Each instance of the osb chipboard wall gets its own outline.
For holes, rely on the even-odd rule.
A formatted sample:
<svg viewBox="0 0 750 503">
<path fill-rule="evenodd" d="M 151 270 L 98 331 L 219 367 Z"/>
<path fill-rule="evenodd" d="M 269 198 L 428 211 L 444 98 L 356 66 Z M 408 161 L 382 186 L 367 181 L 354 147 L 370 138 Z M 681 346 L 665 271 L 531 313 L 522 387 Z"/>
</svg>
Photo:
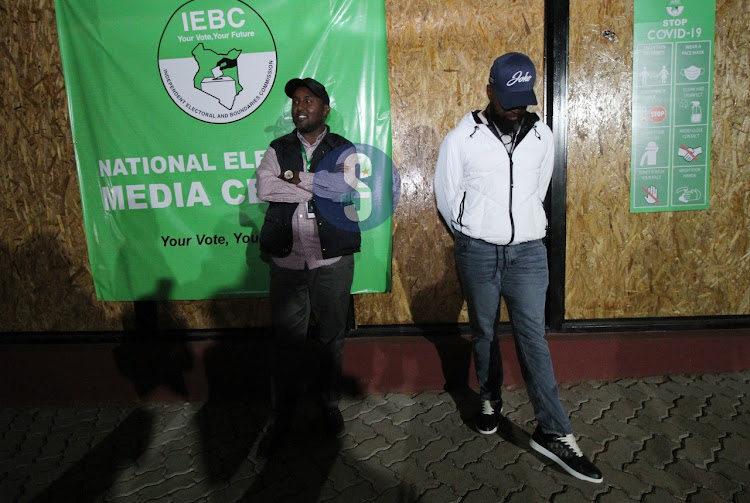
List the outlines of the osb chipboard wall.
<svg viewBox="0 0 750 503">
<path fill-rule="evenodd" d="M 471 2 L 452 0 L 437 2 L 426 0 L 405 1 L 388 0 L 386 4 L 388 31 L 389 72 L 393 128 L 393 159 L 402 177 L 402 198 L 396 213 L 393 243 L 393 286 L 391 294 L 362 296 L 355 299 L 357 322 L 363 324 L 423 324 L 468 321 L 462 299 L 453 256 L 453 241 L 437 212 L 432 187 L 435 163 L 441 140 L 468 111 L 487 106 L 486 89 L 490 68 L 495 58 L 508 51 L 525 51 L 541 68 L 544 48 L 544 0 L 520 2 L 497 1 Z M 542 83 L 540 78 L 535 89 L 542 105 Z"/>
<path fill-rule="evenodd" d="M 94 295 L 83 229 L 80 199 L 52 1 L 1 0 L 0 8 L 0 121 L 2 125 L 0 161 L 0 228 L 2 232 L 0 243 L 0 331 L 119 329 L 132 312 L 131 303 L 98 303 Z"/>
<path fill-rule="evenodd" d="M 749 203 L 746 154 L 748 123 L 747 0 L 717 2 L 716 98 L 714 115 L 711 211 L 636 215 L 628 213 L 630 76 L 632 45 L 632 3 L 617 1 L 586 2 L 575 0 L 571 1 L 570 122 L 568 182 L 567 318 L 734 314 L 750 312 L 748 221 Z M 452 242 L 435 209 L 431 186 L 437 149 L 442 138 L 469 109 L 485 107 L 484 89 L 490 64 L 495 57 L 511 49 L 527 52 L 542 70 L 544 1 L 386 1 L 393 126 L 393 156 L 403 181 L 401 203 L 394 218 L 393 293 L 355 297 L 358 324 L 422 324 L 467 321 L 452 258 Z M 133 325 L 133 304 L 96 301 L 84 236 L 79 193 L 52 0 L 0 0 L 0 120 L 2 127 L 0 193 L 0 331 L 122 330 Z M 160 324 L 165 327 L 207 328 L 267 326 L 268 308 L 265 298 L 229 301 L 159 302 Z M 614 42 L 601 36 L 607 28 L 617 34 Z M 541 78 L 536 93 L 542 98 Z"/>
<path fill-rule="evenodd" d="M 566 312 L 567 319 L 750 314 L 750 164 L 747 154 L 750 125 L 749 77 L 750 37 L 747 27 L 750 17 L 750 3 L 746 0 L 717 0 L 710 198 L 709 211 L 629 214 L 631 90 L 632 86 L 633 2 L 624 0 L 592 1 L 571 0 L 570 78 L 568 162 Z"/>
</svg>

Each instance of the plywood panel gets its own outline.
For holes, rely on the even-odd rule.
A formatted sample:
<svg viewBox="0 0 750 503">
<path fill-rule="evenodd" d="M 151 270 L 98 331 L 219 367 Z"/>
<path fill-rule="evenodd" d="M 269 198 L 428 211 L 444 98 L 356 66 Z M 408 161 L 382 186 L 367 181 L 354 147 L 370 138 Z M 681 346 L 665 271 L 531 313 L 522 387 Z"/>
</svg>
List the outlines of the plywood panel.
<svg viewBox="0 0 750 503">
<path fill-rule="evenodd" d="M 750 38 L 747 28 L 748 0 L 717 1 L 716 67 L 712 142 L 710 211 L 634 214 L 629 213 L 631 99 L 632 95 L 633 2 L 621 0 L 601 2 L 574 0 L 571 4 L 568 188 L 567 222 L 566 319 L 688 316 L 746 314 L 750 311 L 750 187 L 747 155 L 750 114 L 747 85 Z"/>
<path fill-rule="evenodd" d="M 485 90 L 491 65 L 495 58 L 508 51 L 520 51 L 531 55 L 541 73 L 544 43 L 544 1 L 511 2 L 505 1 L 468 2 L 457 0 L 432 1 L 428 0 L 399 1 L 387 0 L 389 68 L 393 127 L 393 159 L 402 176 L 402 199 L 396 212 L 393 246 L 393 290 L 392 294 L 359 296 L 355 301 L 358 323 L 365 324 L 453 323 L 467 320 L 454 263 L 452 239 L 440 218 L 435 206 L 432 183 L 438 148 L 443 138 L 467 112 L 487 105 Z M 540 78 L 537 84 L 537 97 L 543 98 Z"/>
<path fill-rule="evenodd" d="M 132 320 L 132 303 L 103 303 L 96 301 L 87 255 L 78 185 L 52 1 L 3 0 L 0 4 L 0 121 L 2 125 L 0 160 L 0 227 L 2 231 L 0 242 L 0 331 L 91 330 L 115 330 Z"/>
<path fill-rule="evenodd" d="M 570 319 L 750 314 L 750 190 L 746 150 L 750 125 L 748 90 L 750 39 L 747 29 L 750 0 L 718 1 L 711 194 L 710 211 L 631 215 L 628 210 L 633 2 L 571 0 L 566 317 Z M 359 325 L 452 323 L 467 320 L 453 261 L 452 240 L 436 212 L 432 187 L 434 164 L 441 139 L 469 109 L 485 107 L 484 88 L 493 58 L 512 49 L 528 53 L 542 70 L 544 1 L 386 0 L 394 157 L 403 182 L 401 203 L 394 218 L 393 293 L 356 296 L 355 303 Z M 0 121 L 2 125 L 0 193 L 0 331 L 122 330 L 133 326 L 133 304 L 96 301 L 89 268 L 52 0 L 0 0 Z M 267 299 L 157 303 L 160 325 L 167 328 L 231 328 L 269 325 Z M 536 89 L 543 98 L 540 78 Z"/>
</svg>

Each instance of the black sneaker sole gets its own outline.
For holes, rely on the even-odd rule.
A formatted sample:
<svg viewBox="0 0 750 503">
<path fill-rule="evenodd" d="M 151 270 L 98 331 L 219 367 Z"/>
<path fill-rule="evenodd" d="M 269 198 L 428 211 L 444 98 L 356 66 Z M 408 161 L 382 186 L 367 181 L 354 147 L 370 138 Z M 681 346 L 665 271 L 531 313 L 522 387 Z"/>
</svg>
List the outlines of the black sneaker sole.
<svg viewBox="0 0 750 503">
<path fill-rule="evenodd" d="M 538 443 L 532 438 L 530 440 L 530 446 L 538 452 L 556 463 L 561 467 L 569 474 L 575 478 L 593 483 L 599 483 L 603 482 L 603 477 L 597 479 L 583 474 L 575 470 L 566 464 L 562 459 Z"/>
</svg>

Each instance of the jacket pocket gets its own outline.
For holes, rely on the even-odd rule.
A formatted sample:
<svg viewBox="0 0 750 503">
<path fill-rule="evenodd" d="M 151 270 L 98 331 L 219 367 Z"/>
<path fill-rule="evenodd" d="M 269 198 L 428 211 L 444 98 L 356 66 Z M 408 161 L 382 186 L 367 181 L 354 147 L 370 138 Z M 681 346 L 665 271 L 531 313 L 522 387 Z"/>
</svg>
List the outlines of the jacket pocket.
<svg viewBox="0 0 750 503">
<path fill-rule="evenodd" d="M 459 210 L 457 219 L 457 223 L 462 226 L 463 226 L 463 222 L 462 221 L 465 203 L 466 198 L 466 194 L 465 190 L 459 206 Z"/>
</svg>

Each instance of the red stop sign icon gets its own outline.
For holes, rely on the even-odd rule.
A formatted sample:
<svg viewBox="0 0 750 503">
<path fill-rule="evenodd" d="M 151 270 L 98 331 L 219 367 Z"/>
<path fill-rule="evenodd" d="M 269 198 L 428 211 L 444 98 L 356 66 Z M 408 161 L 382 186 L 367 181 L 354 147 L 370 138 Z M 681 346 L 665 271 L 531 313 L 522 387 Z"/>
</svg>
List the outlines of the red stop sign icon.
<svg viewBox="0 0 750 503">
<path fill-rule="evenodd" d="M 659 123 L 665 120 L 667 115 L 666 109 L 662 105 L 657 105 L 652 108 L 649 115 L 651 121 L 655 123 Z"/>
</svg>

